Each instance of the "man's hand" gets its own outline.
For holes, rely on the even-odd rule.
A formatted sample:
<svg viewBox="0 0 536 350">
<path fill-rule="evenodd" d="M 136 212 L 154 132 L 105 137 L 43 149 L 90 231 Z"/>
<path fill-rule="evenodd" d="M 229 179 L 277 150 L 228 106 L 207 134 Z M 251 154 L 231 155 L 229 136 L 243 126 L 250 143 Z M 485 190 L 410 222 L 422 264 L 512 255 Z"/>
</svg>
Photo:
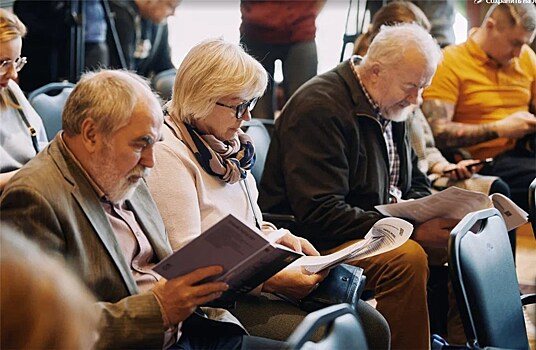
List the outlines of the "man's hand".
<svg viewBox="0 0 536 350">
<path fill-rule="evenodd" d="M 324 271 L 314 274 L 307 274 L 300 268 L 288 268 L 282 270 L 264 283 L 262 291 L 270 293 L 279 294 L 290 298 L 299 300 L 303 298 L 313 291 L 324 278 L 328 275 L 329 271 Z"/>
<path fill-rule="evenodd" d="M 188 274 L 169 280 L 161 279 L 152 290 L 160 303 L 171 325 L 176 325 L 183 321 L 193 313 L 197 306 L 205 304 L 221 296 L 222 293 L 228 289 L 228 285 L 223 282 L 212 282 L 199 285 L 194 285 L 207 277 L 219 274 L 223 272 L 223 268 L 219 266 L 212 266 L 198 269 Z"/>
<path fill-rule="evenodd" d="M 456 164 L 452 164 L 448 165 L 443 169 L 443 173 L 444 173 L 452 179 L 457 180 L 461 180 L 469 178 L 475 173 L 476 173 L 482 169 L 483 165 L 471 166 L 474 164 L 480 163 L 480 160 L 468 159 L 460 161 Z"/>
<path fill-rule="evenodd" d="M 433 266 L 441 266 L 447 262 L 447 254 L 448 242 L 451 229 L 460 221 L 456 219 L 435 218 L 416 226 L 412 235 L 411 238 L 420 244 L 428 255 L 429 264 Z"/>
<path fill-rule="evenodd" d="M 530 133 L 536 132 L 536 117 L 532 114 L 528 112 L 521 111 L 512 114 L 505 118 L 495 123 L 496 130 L 499 137 L 512 138 L 520 138 Z"/>
</svg>

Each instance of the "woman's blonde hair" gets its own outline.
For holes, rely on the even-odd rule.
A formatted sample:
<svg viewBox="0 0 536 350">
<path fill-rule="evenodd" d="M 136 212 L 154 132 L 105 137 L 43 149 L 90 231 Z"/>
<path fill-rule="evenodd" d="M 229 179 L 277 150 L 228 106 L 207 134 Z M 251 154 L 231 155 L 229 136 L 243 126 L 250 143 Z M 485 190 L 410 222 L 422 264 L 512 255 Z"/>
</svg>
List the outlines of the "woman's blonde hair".
<svg viewBox="0 0 536 350">
<path fill-rule="evenodd" d="M 2 234 L 0 238 L 0 303 L 1 311 L 0 318 L 2 330 L 0 334 L 0 348 L 5 349 L 92 349 L 98 339 L 98 328 L 99 310 L 95 300 L 87 289 L 61 261 L 47 255 L 32 242 L 26 239 L 10 226 L 2 224 Z"/>
<path fill-rule="evenodd" d="M 372 21 L 367 32 L 360 35 L 356 40 L 354 44 L 354 54 L 364 56 L 369 48 L 370 44 L 374 38 L 379 32 L 382 25 L 392 25 L 402 23 L 416 23 L 428 31 L 431 29 L 431 24 L 422 10 L 413 3 L 405 1 L 394 1 L 380 8 L 377 13 L 373 16 Z"/>
<path fill-rule="evenodd" d="M 27 31 L 25 26 L 19 19 L 16 15 L 4 9 L 0 8 L 0 43 L 8 42 L 15 39 L 24 37 Z M 20 106 L 16 105 L 7 95 L 6 89 L 3 89 L 0 93 L 0 109 L 6 108 L 8 105 L 16 108 L 20 108 Z"/>
<path fill-rule="evenodd" d="M 0 42 L 5 42 L 10 41 L 17 38 L 21 38 L 25 36 L 27 31 L 25 26 L 16 15 L 4 9 L 0 8 Z"/>
<path fill-rule="evenodd" d="M 192 48 L 184 59 L 177 72 L 173 90 L 172 99 L 168 104 L 168 111 L 175 122 L 191 123 L 195 120 L 204 118 L 209 115 L 218 100 L 223 97 L 235 94 L 247 100 L 260 96 L 264 93 L 268 80 L 267 73 L 261 64 L 245 52 L 241 46 L 226 42 L 221 38 L 205 40 Z"/>
</svg>

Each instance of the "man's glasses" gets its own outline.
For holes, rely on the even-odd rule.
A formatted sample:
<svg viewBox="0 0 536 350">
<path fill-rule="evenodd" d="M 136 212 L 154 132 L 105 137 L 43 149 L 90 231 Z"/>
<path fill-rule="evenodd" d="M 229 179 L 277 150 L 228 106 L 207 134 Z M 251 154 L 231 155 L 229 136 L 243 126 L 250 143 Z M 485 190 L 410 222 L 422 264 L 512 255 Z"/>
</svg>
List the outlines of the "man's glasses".
<svg viewBox="0 0 536 350">
<path fill-rule="evenodd" d="M 0 74 L 6 74 L 11 66 L 12 64 L 16 72 L 19 72 L 24 66 L 27 62 L 27 58 L 25 57 L 19 57 L 14 60 L 4 60 L 0 61 Z"/>
<path fill-rule="evenodd" d="M 246 111 L 247 110 L 251 111 L 255 106 L 259 98 L 260 97 L 256 97 L 252 99 L 252 100 L 244 102 L 240 104 L 235 106 L 231 106 L 218 102 L 215 103 L 216 105 L 226 107 L 235 110 L 235 117 L 238 119 L 242 118 L 242 117 Z"/>
</svg>

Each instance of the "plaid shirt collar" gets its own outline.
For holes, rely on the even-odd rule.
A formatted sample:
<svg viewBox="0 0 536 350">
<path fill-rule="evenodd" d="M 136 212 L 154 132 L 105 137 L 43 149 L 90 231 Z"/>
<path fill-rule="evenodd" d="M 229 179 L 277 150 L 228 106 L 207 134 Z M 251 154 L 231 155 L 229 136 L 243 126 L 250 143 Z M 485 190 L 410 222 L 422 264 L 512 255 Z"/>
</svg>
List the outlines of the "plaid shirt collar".
<svg viewBox="0 0 536 350">
<path fill-rule="evenodd" d="M 353 56 L 349 61 L 352 71 L 356 79 L 359 83 L 362 90 L 367 100 L 372 107 L 376 118 L 380 123 L 382 125 L 382 129 L 385 129 L 390 122 L 390 120 L 384 118 L 381 113 L 380 108 L 376 102 L 372 98 L 365 87 L 356 68 L 356 63 L 361 59 L 360 56 Z"/>
<path fill-rule="evenodd" d="M 364 85 L 357 71 L 355 64 L 359 58 L 358 56 L 353 56 L 350 60 L 350 65 L 355 77 L 359 83 L 363 91 L 365 96 L 372 107 L 376 115 L 376 118 L 382 126 L 382 131 L 386 146 L 389 163 L 390 183 L 389 194 L 390 198 L 390 202 L 396 202 L 400 200 L 402 196 L 402 193 L 398 185 L 400 177 L 400 160 L 397 149 L 396 144 L 394 143 L 392 131 L 392 125 L 389 120 L 383 117 L 378 106 L 369 94 Z"/>
</svg>

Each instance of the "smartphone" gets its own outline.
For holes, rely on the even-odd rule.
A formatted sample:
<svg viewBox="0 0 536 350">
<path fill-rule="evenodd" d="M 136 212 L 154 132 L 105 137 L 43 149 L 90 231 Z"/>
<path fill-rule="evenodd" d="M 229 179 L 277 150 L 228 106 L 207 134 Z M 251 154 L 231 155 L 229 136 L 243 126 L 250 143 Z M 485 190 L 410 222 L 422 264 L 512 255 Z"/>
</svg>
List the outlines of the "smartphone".
<svg viewBox="0 0 536 350">
<path fill-rule="evenodd" d="M 493 163 L 494 159 L 490 157 L 479 161 L 475 163 L 468 166 L 469 168 L 472 167 L 481 165 Z M 445 174 L 451 173 L 452 172 L 456 170 L 456 168 L 442 172 Z"/>
</svg>

